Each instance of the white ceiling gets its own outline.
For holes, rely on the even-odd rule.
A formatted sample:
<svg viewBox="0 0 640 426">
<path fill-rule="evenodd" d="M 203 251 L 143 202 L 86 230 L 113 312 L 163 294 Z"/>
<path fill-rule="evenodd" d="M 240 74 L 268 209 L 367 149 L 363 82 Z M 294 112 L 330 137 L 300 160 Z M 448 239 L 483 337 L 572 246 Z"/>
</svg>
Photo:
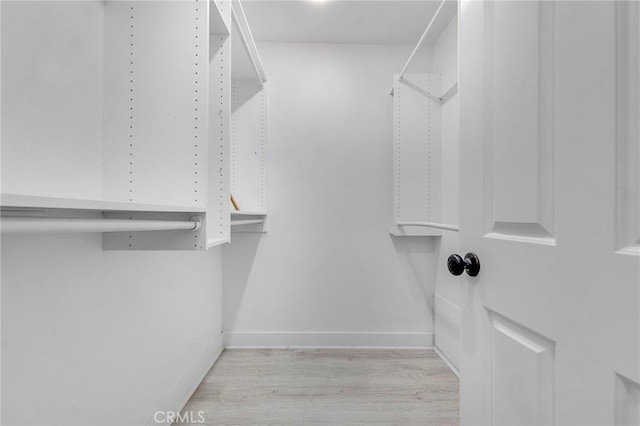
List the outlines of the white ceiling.
<svg viewBox="0 0 640 426">
<path fill-rule="evenodd" d="M 323 1 L 299 0 L 243 0 L 242 3 L 254 37 L 256 41 L 316 43 L 392 44 L 416 44 L 439 5 L 440 0 L 327 0 Z M 456 1 L 449 1 L 434 24 L 426 43 L 431 45 L 455 13 Z"/>
</svg>

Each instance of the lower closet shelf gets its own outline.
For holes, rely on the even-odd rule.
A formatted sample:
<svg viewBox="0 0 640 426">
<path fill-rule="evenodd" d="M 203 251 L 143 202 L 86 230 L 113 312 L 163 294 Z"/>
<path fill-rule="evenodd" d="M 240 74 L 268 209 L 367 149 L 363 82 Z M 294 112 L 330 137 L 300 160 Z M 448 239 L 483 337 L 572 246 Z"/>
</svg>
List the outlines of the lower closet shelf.
<svg viewBox="0 0 640 426">
<path fill-rule="evenodd" d="M 62 198 L 33 196 L 14 194 L 2 194 L 0 208 L 0 229 L 3 234 L 56 234 L 79 233 L 103 233 L 103 249 L 109 250 L 206 250 L 205 213 L 204 208 L 185 206 L 175 206 Z"/>
<path fill-rule="evenodd" d="M 266 232 L 265 225 L 267 213 L 263 212 L 235 211 L 231 211 L 231 219 L 230 224 L 232 228 L 233 232 L 256 233 L 262 233 Z"/>
<path fill-rule="evenodd" d="M 195 231 L 199 230 L 201 225 L 199 217 L 192 217 L 189 221 L 167 220 L 138 220 L 116 219 L 54 218 L 32 217 L 21 217 L 3 216 L 1 220 L 1 228 L 3 233 L 56 233 L 79 232 L 127 232 L 181 230 Z"/>
</svg>

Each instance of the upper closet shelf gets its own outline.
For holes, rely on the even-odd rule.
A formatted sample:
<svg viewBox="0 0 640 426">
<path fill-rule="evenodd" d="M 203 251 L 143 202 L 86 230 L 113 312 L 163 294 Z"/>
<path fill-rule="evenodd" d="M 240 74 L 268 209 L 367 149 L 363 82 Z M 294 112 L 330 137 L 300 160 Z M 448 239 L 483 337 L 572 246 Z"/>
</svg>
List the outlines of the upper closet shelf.
<svg viewBox="0 0 640 426">
<path fill-rule="evenodd" d="M 185 206 L 176 206 L 149 204 L 141 204 L 121 202 L 111 202 L 107 201 L 61 198 L 35 196 L 12 194 L 1 194 L 0 208 L 4 211 L 35 210 L 71 210 L 88 211 L 111 212 L 135 212 L 170 213 L 204 213 L 206 209 L 202 208 Z"/>
<path fill-rule="evenodd" d="M 223 15 L 221 11 L 222 4 L 218 1 L 214 0 L 209 0 L 209 34 L 229 35 L 230 33 L 228 24 L 224 21 Z"/>
<path fill-rule="evenodd" d="M 255 82 L 258 87 L 262 88 L 267 80 L 263 66 L 243 9 L 241 3 L 239 1 L 233 2 L 232 15 L 232 27 L 231 31 L 232 43 L 232 81 L 244 81 Z"/>
</svg>

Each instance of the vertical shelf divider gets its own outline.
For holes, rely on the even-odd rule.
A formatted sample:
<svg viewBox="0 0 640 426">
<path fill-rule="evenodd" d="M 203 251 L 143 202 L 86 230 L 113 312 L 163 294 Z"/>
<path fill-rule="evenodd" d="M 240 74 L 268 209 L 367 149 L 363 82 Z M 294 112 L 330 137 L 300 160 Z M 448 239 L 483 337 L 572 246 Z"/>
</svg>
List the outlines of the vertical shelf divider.
<svg viewBox="0 0 640 426">
<path fill-rule="evenodd" d="M 207 248 L 230 242 L 230 158 L 231 88 L 231 39 L 229 29 L 231 18 L 232 8 L 230 0 L 209 0 L 209 116 L 210 129 L 209 142 L 209 197 L 207 209 Z"/>
</svg>

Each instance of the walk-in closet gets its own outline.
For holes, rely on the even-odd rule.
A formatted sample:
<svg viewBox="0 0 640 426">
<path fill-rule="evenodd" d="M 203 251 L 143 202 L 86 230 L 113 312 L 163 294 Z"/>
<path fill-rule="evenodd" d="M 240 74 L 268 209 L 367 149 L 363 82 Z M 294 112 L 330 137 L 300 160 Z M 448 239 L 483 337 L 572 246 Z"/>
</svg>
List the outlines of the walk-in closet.
<svg viewBox="0 0 640 426">
<path fill-rule="evenodd" d="M 447 0 L 0 0 L 0 321 L 0 424 L 9 426 L 258 425 L 640 425 L 640 5 L 637 1 Z"/>
</svg>

